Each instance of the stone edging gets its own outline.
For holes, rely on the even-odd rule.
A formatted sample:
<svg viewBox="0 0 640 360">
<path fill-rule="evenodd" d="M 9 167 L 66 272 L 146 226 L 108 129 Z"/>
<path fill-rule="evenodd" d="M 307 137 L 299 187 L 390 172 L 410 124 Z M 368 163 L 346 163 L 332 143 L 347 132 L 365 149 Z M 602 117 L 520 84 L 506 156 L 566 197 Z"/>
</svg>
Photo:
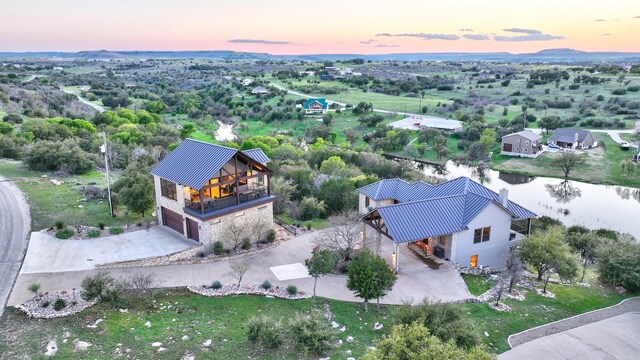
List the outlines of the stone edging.
<svg viewBox="0 0 640 360">
<path fill-rule="evenodd" d="M 16 309 L 23 312 L 30 318 L 45 319 L 59 318 L 74 315 L 96 304 L 96 300 L 86 301 L 79 296 L 75 292 L 71 294 L 63 292 L 48 293 L 34 297 L 22 304 L 16 306 Z M 53 302 L 59 298 L 64 299 L 67 304 L 62 310 L 58 311 L 53 309 Z M 46 301 L 50 303 L 45 309 L 40 305 Z"/>
<path fill-rule="evenodd" d="M 602 320 L 629 312 L 634 311 L 640 311 L 640 297 L 633 297 L 624 300 L 617 304 L 606 308 L 598 309 L 571 317 L 535 327 L 509 336 L 507 342 L 511 348 L 539 338 L 568 330 Z"/>
<path fill-rule="evenodd" d="M 242 257 L 261 253 L 279 245 L 281 241 L 279 241 L 263 246 L 259 249 L 239 253 L 227 256 L 202 257 L 196 257 L 197 254 L 205 248 L 202 244 L 168 255 L 152 257 L 140 259 L 109 263 L 96 265 L 97 269 L 119 268 L 157 266 L 172 265 L 195 264 L 209 263 L 213 262 L 231 260 Z"/>
<path fill-rule="evenodd" d="M 219 289 L 212 289 L 211 287 L 195 286 L 188 286 L 187 289 L 191 292 L 200 295 L 210 297 L 222 297 L 232 295 L 254 295 L 278 298 L 292 300 L 306 299 L 312 296 L 308 294 L 299 292 L 294 295 L 290 295 L 285 288 L 275 288 L 265 289 L 258 285 L 245 285 L 238 288 L 234 285 L 226 285 Z"/>
</svg>

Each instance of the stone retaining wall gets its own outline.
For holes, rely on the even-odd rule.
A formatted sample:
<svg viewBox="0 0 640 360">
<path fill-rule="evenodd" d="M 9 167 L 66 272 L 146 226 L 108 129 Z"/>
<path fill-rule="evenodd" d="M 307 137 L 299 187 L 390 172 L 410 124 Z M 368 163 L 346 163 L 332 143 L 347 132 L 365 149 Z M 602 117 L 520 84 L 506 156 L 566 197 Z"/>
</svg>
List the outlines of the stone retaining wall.
<svg viewBox="0 0 640 360">
<path fill-rule="evenodd" d="M 635 297 L 624 300 L 618 304 L 607 308 L 596 310 L 540 326 L 515 334 L 508 336 L 508 342 L 511 348 L 539 338 L 568 330 L 602 320 L 633 311 L 640 311 L 640 297 Z"/>
</svg>

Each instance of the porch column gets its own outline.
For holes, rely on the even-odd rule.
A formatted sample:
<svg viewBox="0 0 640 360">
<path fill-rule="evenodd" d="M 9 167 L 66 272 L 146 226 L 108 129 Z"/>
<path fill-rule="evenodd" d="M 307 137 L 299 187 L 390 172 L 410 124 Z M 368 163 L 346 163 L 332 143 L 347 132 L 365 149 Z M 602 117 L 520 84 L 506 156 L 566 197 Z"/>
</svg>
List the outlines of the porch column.
<svg viewBox="0 0 640 360">
<path fill-rule="evenodd" d="M 399 270 L 399 244 L 394 243 L 394 249 L 392 255 L 392 263 L 395 274 L 398 274 Z"/>
<path fill-rule="evenodd" d="M 235 171 L 234 169 L 235 177 L 235 188 L 237 205 L 241 204 L 240 203 L 239 190 L 239 178 L 238 171 L 237 152 L 236 155 L 234 157 L 234 165 Z"/>
<path fill-rule="evenodd" d="M 201 214 L 204 214 L 204 203 L 203 194 L 203 190 L 202 187 L 199 191 L 199 195 L 200 205 Z"/>
<path fill-rule="evenodd" d="M 381 253 L 381 235 L 380 231 L 377 231 L 376 238 L 376 254 L 379 256 Z"/>
<path fill-rule="evenodd" d="M 267 184 L 267 188 L 268 196 L 271 196 L 271 192 L 270 179 L 270 175 L 268 174 L 266 174 Z"/>
</svg>

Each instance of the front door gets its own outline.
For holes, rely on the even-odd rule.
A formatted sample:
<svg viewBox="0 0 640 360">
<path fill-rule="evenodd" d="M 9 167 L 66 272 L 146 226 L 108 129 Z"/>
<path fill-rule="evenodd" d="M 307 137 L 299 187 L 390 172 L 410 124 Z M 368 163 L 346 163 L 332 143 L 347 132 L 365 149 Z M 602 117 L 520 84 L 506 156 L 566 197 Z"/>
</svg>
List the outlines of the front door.
<svg viewBox="0 0 640 360">
<path fill-rule="evenodd" d="M 187 237 L 196 241 L 199 241 L 199 237 L 198 224 L 197 222 L 187 217 L 186 219 L 187 229 Z"/>
</svg>

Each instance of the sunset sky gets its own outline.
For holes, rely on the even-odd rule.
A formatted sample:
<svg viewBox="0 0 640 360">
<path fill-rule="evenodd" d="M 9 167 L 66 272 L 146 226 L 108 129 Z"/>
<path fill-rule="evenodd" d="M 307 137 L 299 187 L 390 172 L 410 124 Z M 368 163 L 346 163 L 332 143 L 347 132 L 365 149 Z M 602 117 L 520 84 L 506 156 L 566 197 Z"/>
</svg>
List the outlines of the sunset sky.
<svg viewBox="0 0 640 360">
<path fill-rule="evenodd" d="M 386 1 L 364 0 L 291 1 L 277 0 L 239 0 L 229 1 L 207 0 L 0 0 L 0 51 L 49 51 L 112 50 L 226 50 L 262 52 L 277 54 L 335 53 L 452 52 L 486 52 L 505 51 L 515 53 L 532 52 L 552 48 L 570 48 L 588 51 L 640 51 L 640 0 L 587 1 L 583 0 L 456 0 L 443 1 L 403 0 Z"/>
</svg>

